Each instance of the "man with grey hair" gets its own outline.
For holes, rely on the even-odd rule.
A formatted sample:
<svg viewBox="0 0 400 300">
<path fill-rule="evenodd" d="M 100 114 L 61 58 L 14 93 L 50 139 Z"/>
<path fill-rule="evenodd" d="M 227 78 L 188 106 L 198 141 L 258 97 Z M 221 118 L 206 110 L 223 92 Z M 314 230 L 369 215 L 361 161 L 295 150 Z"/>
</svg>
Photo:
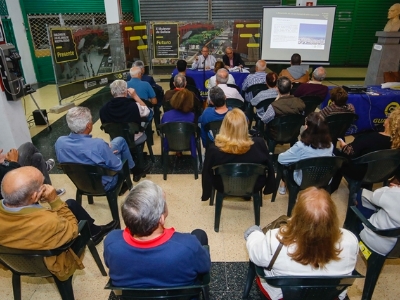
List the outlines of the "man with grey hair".
<svg viewBox="0 0 400 300">
<path fill-rule="evenodd" d="M 172 98 L 178 91 L 183 89 L 185 88 L 187 83 L 185 75 L 181 74 L 178 73 L 178 74 L 174 76 L 174 80 L 173 83 L 175 88 L 174 89 L 168 90 L 165 92 L 163 102 L 169 102 Z"/>
<path fill-rule="evenodd" d="M 321 67 L 317 67 L 313 72 L 312 75 L 312 79 L 306 83 L 303 83 L 299 85 L 293 93 L 295 97 L 312 96 L 317 96 L 321 98 L 321 101 L 324 100 L 327 95 L 329 90 L 327 86 L 323 85 L 322 82 L 326 77 L 326 72 L 325 68 Z"/>
<path fill-rule="evenodd" d="M 244 100 L 236 88 L 228 87 L 227 83 L 229 79 L 229 72 L 224 68 L 222 68 L 217 71 L 216 76 L 216 85 L 220 87 L 223 91 L 227 99 L 228 98 L 234 98 L 240 100 L 244 102 Z M 210 98 L 207 99 L 210 100 Z"/>
<path fill-rule="evenodd" d="M 199 119 L 199 122 L 201 126 L 201 137 L 204 149 L 207 147 L 207 133 L 205 129 L 205 125 L 211 122 L 223 120 L 227 112 L 233 108 L 226 107 L 226 97 L 224 91 L 218 86 L 210 88 L 209 93 L 210 103 L 214 107 L 207 107 L 203 112 Z"/>
<path fill-rule="evenodd" d="M 142 81 L 142 71 L 141 67 L 133 66 L 130 70 L 131 79 L 127 82 L 128 88 L 133 88 L 141 99 L 149 101 L 154 105 L 158 104 L 157 103 L 156 95 L 152 87 L 148 82 L 144 81 Z"/>
<path fill-rule="evenodd" d="M 231 46 L 227 46 L 225 50 L 225 55 L 223 55 L 222 59 L 224 63 L 228 68 L 232 68 L 237 66 L 241 68 L 245 66 L 245 65 L 239 53 L 234 53 L 233 49 Z"/>
<path fill-rule="evenodd" d="M 208 239 L 206 233 L 200 229 L 196 229 L 190 234 L 176 232 L 174 228 L 165 228 L 165 221 L 168 215 L 168 211 L 165 194 L 161 187 L 146 179 L 134 187 L 127 196 L 121 208 L 122 216 L 126 226 L 125 230 L 113 230 L 104 241 L 104 261 L 109 270 L 109 275 L 113 285 L 121 287 L 162 287 L 185 286 L 194 284 L 199 276 L 210 271 L 211 262 L 209 253 L 202 245 L 208 245 Z"/>
<path fill-rule="evenodd" d="M 145 74 L 145 66 L 143 61 L 139 60 L 138 60 L 133 63 L 133 66 L 138 67 L 141 69 L 141 75 L 142 73 L 141 80 L 149 83 L 152 87 L 157 86 L 161 88 L 161 87 L 157 85 L 153 77 L 149 75 Z"/>
<path fill-rule="evenodd" d="M 244 81 L 242 85 L 242 89 L 245 93 L 245 101 L 250 102 L 253 97 L 252 93 L 250 92 L 246 92 L 252 85 L 259 84 L 266 84 L 266 75 L 265 71 L 267 67 L 267 63 L 263 60 L 258 60 L 255 68 L 256 72 L 253 74 L 249 74 Z"/>
<path fill-rule="evenodd" d="M 92 138 L 91 132 L 93 127 L 92 115 L 89 109 L 81 106 L 77 106 L 69 109 L 66 116 L 67 124 L 71 131 L 70 135 L 59 137 L 55 143 L 55 147 L 57 158 L 60 163 L 75 163 L 97 165 L 108 168 L 114 171 L 120 171 L 127 160 L 129 167 L 133 173 L 135 165 L 128 146 L 125 140 L 121 137 L 116 137 L 108 144 L 103 139 L 97 138 Z M 102 176 L 102 182 L 106 191 L 112 189 L 116 184 L 118 180 L 117 176 Z M 125 183 L 121 190 L 121 194 L 127 190 Z"/>
<path fill-rule="evenodd" d="M 263 123 L 268 123 L 276 117 L 278 117 L 293 114 L 303 114 L 305 107 L 304 102 L 299 98 L 290 95 L 291 85 L 292 87 L 291 80 L 287 77 L 283 76 L 278 78 L 277 83 L 278 92 L 278 96 L 275 101 L 271 103 L 265 112 L 263 107 L 257 109 L 257 113 Z"/>
</svg>

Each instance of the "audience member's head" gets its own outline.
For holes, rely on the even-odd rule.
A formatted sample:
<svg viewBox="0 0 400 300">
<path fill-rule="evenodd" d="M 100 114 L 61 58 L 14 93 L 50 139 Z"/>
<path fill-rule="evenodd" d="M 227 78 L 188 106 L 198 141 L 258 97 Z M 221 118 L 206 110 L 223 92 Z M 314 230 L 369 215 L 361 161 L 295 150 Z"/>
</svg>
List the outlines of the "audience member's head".
<svg viewBox="0 0 400 300">
<path fill-rule="evenodd" d="M 124 222 L 129 231 L 132 236 L 143 237 L 149 236 L 161 226 L 162 227 L 168 214 L 168 211 L 164 193 L 160 186 L 148 180 L 144 180 L 136 185 L 129 193 L 121 207 L 121 211 Z"/>
<path fill-rule="evenodd" d="M 348 98 L 348 93 L 341 87 L 336 87 L 331 90 L 330 89 L 330 94 L 332 102 L 336 105 L 340 107 L 344 106 L 347 102 Z"/>
<path fill-rule="evenodd" d="M 178 60 L 176 64 L 178 72 L 185 72 L 187 67 L 187 62 L 184 60 Z"/>
<path fill-rule="evenodd" d="M 183 89 L 178 91 L 178 92 L 174 94 L 170 101 L 170 104 L 174 109 L 179 110 L 185 113 L 189 112 L 193 110 L 194 102 L 194 94 L 190 91 L 187 89 Z"/>
<path fill-rule="evenodd" d="M 114 80 L 110 85 L 110 87 L 111 93 L 114 98 L 119 97 L 126 97 L 127 95 L 127 82 L 123 80 Z"/>
<path fill-rule="evenodd" d="M 279 77 L 277 81 L 277 85 L 278 91 L 281 96 L 290 94 L 290 92 L 292 85 L 291 81 L 288 77 L 284 76 L 280 77 Z"/>
<path fill-rule="evenodd" d="M 307 146 L 310 146 L 315 149 L 323 149 L 331 147 L 331 139 L 328 125 L 323 116 L 318 112 L 311 112 L 306 118 L 306 129 L 302 132 L 300 140 Z"/>
<path fill-rule="evenodd" d="M 325 68 L 321 67 L 318 67 L 313 71 L 312 76 L 313 80 L 321 82 L 326 78 L 326 72 Z"/>
<path fill-rule="evenodd" d="M 177 74 L 176 76 L 175 74 L 174 81 L 174 86 L 177 88 L 183 88 L 185 87 L 187 83 L 186 78 L 185 76 L 181 74 Z"/>
<path fill-rule="evenodd" d="M 249 136 L 248 131 L 248 126 L 246 117 L 242 110 L 235 108 L 225 114 L 219 133 L 215 138 L 215 145 L 222 151 L 226 153 L 237 154 L 243 154 L 247 152 L 250 148 L 250 146 L 254 143 Z"/>
<path fill-rule="evenodd" d="M 213 86 L 209 91 L 209 96 L 210 100 L 216 108 L 217 107 L 222 107 L 226 105 L 226 97 L 223 90 L 219 87 L 217 86 Z"/>
<path fill-rule="evenodd" d="M 229 79 L 229 72 L 224 68 L 222 68 L 218 70 L 216 74 L 216 83 L 219 84 L 227 84 L 227 83 Z"/>
<path fill-rule="evenodd" d="M 38 194 L 42 185 L 43 185 L 44 179 L 43 175 L 37 168 L 30 166 L 25 166 L 9 171 L 4 177 L 1 183 L 1 193 L 4 199 L 4 204 L 10 207 L 16 207 L 27 206 L 36 203 L 38 200 Z"/>
<path fill-rule="evenodd" d="M 224 65 L 223 61 L 217 61 L 214 66 L 214 71 L 216 74 L 218 70 L 224 68 L 225 68 L 225 63 Z"/>
<path fill-rule="evenodd" d="M 278 78 L 278 75 L 274 72 L 269 72 L 268 74 L 267 72 L 266 79 L 266 83 L 269 88 L 273 88 L 276 87 Z"/>
<path fill-rule="evenodd" d="M 145 72 L 145 66 L 143 62 L 144 61 L 138 60 L 134 62 L 133 65 L 134 66 L 139 67 L 141 69 L 141 73 L 144 74 Z"/>
<path fill-rule="evenodd" d="M 142 71 L 140 67 L 134 66 L 130 69 L 130 74 L 132 78 L 137 78 L 141 79 L 142 73 Z"/>
<path fill-rule="evenodd" d="M 400 149 L 400 108 L 397 108 L 391 112 L 387 119 L 387 124 L 389 127 L 390 134 L 392 143 L 392 149 Z"/>
<path fill-rule="evenodd" d="M 68 110 L 67 115 L 66 113 L 66 118 L 68 126 L 73 133 L 81 134 L 84 133 L 89 130 L 89 134 L 91 132 L 93 124 L 92 123 L 92 116 L 90 111 L 89 108 L 80 106 L 76 106 Z"/>
<path fill-rule="evenodd" d="M 291 65 L 300 65 L 301 63 L 301 58 L 300 54 L 296 53 L 294 53 L 291 57 Z"/>
<path fill-rule="evenodd" d="M 288 255 L 295 261 L 304 265 L 309 265 L 315 269 L 322 268 L 332 260 L 339 260 L 339 255 L 342 250 L 336 246 L 341 238 L 341 232 L 339 228 L 339 222 L 337 214 L 336 206 L 328 192 L 321 188 L 310 187 L 298 193 L 298 199 L 293 209 L 291 217 L 286 225 L 280 228 L 278 238 L 284 246 L 296 245 Z"/>
<path fill-rule="evenodd" d="M 265 69 L 267 68 L 267 64 L 266 61 L 262 60 L 258 60 L 256 64 L 256 72 L 265 72 Z"/>
</svg>

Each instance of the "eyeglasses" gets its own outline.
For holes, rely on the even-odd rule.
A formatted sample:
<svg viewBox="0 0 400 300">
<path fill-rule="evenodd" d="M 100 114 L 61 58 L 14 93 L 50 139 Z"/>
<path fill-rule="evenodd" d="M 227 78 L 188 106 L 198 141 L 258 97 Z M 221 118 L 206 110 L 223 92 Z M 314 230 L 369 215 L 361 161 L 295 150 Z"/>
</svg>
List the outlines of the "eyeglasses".
<svg viewBox="0 0 400 300">
<path fill-rule="evenodd" d="M 228 52 L 230 53 L 226 52 L 226 56 L 227 55 L 233 54 L 233 52 Z"/>
</svg>

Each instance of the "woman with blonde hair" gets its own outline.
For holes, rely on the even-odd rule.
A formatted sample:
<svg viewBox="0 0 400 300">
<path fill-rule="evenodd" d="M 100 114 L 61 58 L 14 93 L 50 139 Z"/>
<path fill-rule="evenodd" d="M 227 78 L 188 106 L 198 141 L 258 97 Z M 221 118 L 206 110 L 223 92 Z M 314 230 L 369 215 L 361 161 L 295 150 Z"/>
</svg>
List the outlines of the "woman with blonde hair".
<svg viewBox="0 0 400 300">
<path fill-rule="evenodd" d="M 354 270 L 357 259 L 358 247 L 358 240 L 350 231 L 340 228 L 336 206 L 326 190 L 314 187 L 310 187 L 299 193 L 297 202 L 294 207 L 291 217 L 286 225 L 267 231 L 265 235 L 258 226 L 251 226 L 245 233 L 246 244 L 249 254 L 250 260 L 260 267 L 264 267 L 265 276 L 322 276 L 349 275 Z M 273 287 L 257 278 L 257 283 L 264 295 L 273 300 L 282 299 L 282 293 L 281 289 Z M 266 268 L 270 264 L 275 254 L 276 259 L 269 272 Z M 338 299 L 345 299 L 346 291 L 340 295 Z"/>
<path fill-rule="evenodd" d="M 215 139 L 215 144 L 210 144 L 207 149 L 202 174 L 202 186 L 203 190 L 202 197 L 202 202 L 210 199 L 212 186 L 216 187 L 222 187 L 221 177 L 213 175 L 212 167 L 223 164 L 230 163 L 258 163 L 268 166 L 268 176 L 260 176 L 257 182 L 255 189 L 260 190 L 265 185 L 264 194 L 273 193 L 275 178 L 272 164 L 267 146 L 262 138 L 251 138 L 248 133 L 247 126 L 247 120 L 245 114 L 239 108 L 234 108 L 225 115 L 220 130 Z"/>
</svg>

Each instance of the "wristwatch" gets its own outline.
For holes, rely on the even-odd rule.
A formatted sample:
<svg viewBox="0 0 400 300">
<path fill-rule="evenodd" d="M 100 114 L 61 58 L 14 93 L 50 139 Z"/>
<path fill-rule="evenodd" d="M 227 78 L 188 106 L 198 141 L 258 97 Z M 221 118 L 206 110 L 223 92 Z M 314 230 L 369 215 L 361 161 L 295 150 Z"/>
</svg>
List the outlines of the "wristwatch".
<svg viewBox="0 0 400 300">
<path fill-rule="evenodd" d="M 4 160 L 2 164 L 3 166 L 7 166 L 8 168 L 9 164 L 9 161 L 5 160 Z"/>
</svg>

